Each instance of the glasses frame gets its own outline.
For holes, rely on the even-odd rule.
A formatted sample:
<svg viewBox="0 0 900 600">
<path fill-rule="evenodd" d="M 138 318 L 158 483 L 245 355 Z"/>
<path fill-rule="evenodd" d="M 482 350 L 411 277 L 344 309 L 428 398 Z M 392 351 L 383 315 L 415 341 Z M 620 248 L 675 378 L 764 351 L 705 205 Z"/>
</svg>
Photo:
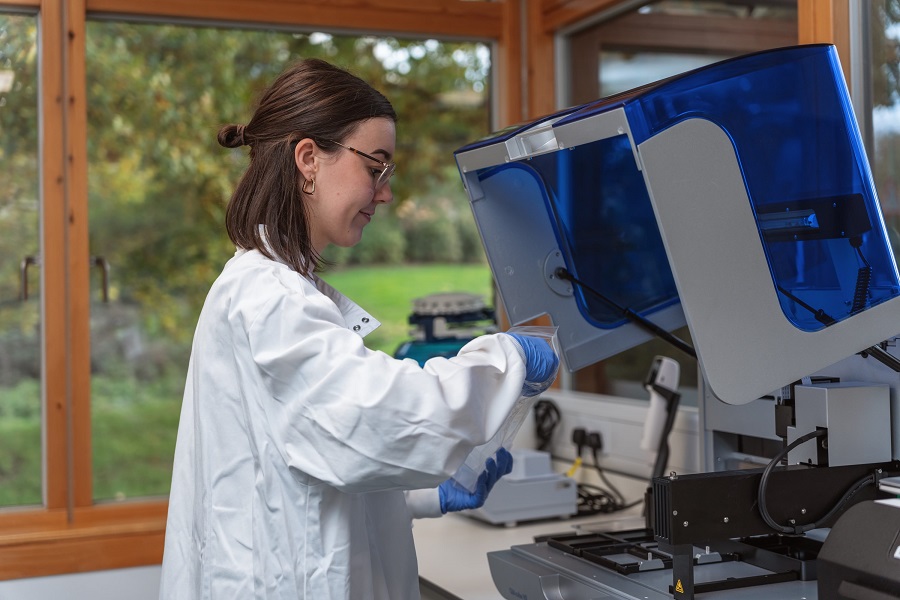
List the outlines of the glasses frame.
<svg viewBox="0 0 900 600">
<path fill-rule="evenodd" d="M 379 175 L 375 182 L 375 190 L 379 189 L 385 185 L 393 175 L 396 169 L 396 164 L 385 162 L 377 158 L 352 147 L 346 145 L 334 140 L 325 139 L 324 141 L 335 144 L 358 155 L 359 155 L 382 165 L 383 169 Z"/>
</svg>

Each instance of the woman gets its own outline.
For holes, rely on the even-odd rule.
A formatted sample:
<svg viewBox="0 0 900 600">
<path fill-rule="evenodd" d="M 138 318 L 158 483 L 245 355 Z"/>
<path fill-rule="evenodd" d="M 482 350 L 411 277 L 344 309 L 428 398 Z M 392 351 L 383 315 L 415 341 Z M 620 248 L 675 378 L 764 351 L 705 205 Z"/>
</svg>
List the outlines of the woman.
<svg viewBox="0 0 900 600">
<path fill-rule="evenodd" d="M 448 480 L 473 448 L 497 433 L 526 384 L 550 384 L 559 361 L 545 341 L 500 333 L 475 339 L 451 359 L 433 358 L 423 367 L 366 349 L 362 340 L 379 322 L 314 275 L 324 249 L 331 244 L 346 247 L 356 244 L 379 206 L 390 202 L 396 115 L 388 100 L 362 80 L 321 60 L 304 60 L 284 71 L 263 95 L 249 124 L 224 126 L 217 137 L 224 147 L 250 146 L 250 163 L 227 207 L 226 228 L 238 250 L 210 289 L 195 332 L 176 447 L 160 593 L 164 600 L 206 598 L 402 599 L 419 597 L 411 519 L 480 506 L 494 482 L 512 467 L 505 450 L 487 464 L 474 493 L 458 487 Z"/>
</svg>

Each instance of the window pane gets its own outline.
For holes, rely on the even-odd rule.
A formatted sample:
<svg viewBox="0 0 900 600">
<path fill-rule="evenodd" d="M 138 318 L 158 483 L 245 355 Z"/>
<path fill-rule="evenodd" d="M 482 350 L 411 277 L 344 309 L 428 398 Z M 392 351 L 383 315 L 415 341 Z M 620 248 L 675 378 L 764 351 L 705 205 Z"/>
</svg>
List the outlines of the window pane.
<svg viewBox="0 0 900 600">
<path fill-rule="evenodd" d="M 39 178 L 37 133 L 38 127 L 36 17 L 0 14 L 0 160 L 0 304 L 0 448 L 0 506 L 40 504 L 42 500 L 41 415 L 42 368 L 40 335 Z"/>
<path fill-rule="evenodd" d="M 650 51 L 636 52 L 632 49 L 625 51 L 608 50 L 600 52 L 600 71 L 599 76 L 600 96 L 604 97 L 628 90 L 725 59 L 730 58 L 734 54 L 694 54 L 674 52 L 658 52 Z"/>
<path fill-rule="evenodd" d="M 869 97 L 872 109 L 872 129 L 874 140 L 874 150 L 871 162 L 877 191 L 895 255 L 900 255 L 900 165 L 900 67 L 897 60 L 900 55 L 900 8 L 895 1 L 877 0 L 869 5 L 869 22 L 871 33 L 867 37 L 871 46 L 871 64 Z"/>
<path fill-rule="evenodd" d="M 208 288 L 234 250 L 224 230 L 224 208 L 247 162 L 247 148 L 228 150 L 217 145 L 216 132 L 223 123 L 247 123 L 255 96 L 290 62 L 304 57 L 320 57 L 348 68 L 389 96 L 400 116 L 397 151 L 398 174 L 392 181 L 395 203 L 415 213 L 417 205 L 433 212 L 454 193 L 461 205 L 439 214 L 445 224 L 449 213 L 471 216 L 453 160 L 452 150 L 487 132 L 485 48 L 474 44 L 249 30 L 97 21 L 87 24 L 87 56 L 90 246 L 94 259 L 91 322 L 94 497 L 100 500 L 166 494 L 169 487 L 174 443 L 194 327 Z M 358 262 L 381 251 L 384 240 L 392 248 L 399 218 L 385 215 L 380 225 L 374 221 L 364 238 L 365 253 L 329 257 L 341 262 Z M 394 232 L 376 229 L 376 225 L 396 228 Z M 458 89 L 458 81 L 469 81 L 468 88 Z M 394 348 L 400 340 L 380 342 Z M 403 203 L 414 192 L 416 202 Z"/>
</svg>

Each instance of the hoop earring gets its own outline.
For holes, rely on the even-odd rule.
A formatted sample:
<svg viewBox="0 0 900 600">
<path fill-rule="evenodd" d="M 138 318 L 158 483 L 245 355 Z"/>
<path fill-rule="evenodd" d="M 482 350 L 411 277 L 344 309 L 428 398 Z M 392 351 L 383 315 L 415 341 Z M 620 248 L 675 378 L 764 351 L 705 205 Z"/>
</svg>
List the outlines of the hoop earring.
<svg viewBox="0 0 900 600">
<path fill-rule="evenodd" d="M 301 187 L 301 192 L 311 195 L 315 192 L 316 186 L 315 180 L 312 178 L 308 179 L 305 179 Z M 308 184 L 311 184 L 311 188 L 307 189 Z"/>
</svg>

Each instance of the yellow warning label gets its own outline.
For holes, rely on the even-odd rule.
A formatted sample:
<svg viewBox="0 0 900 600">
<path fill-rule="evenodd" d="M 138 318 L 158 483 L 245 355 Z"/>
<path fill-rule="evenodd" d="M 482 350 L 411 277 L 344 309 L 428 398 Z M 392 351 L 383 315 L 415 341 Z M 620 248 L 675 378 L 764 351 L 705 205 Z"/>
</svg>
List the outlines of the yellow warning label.
<svg viewBox="0 0 900 600">
<path fill-rule="evenodd" d="M 676 583 L 675 588 L 675 592 L 680 593 L 684 593 L 684 589 L 681 580 L 679 579 Z"/>
</svg>

